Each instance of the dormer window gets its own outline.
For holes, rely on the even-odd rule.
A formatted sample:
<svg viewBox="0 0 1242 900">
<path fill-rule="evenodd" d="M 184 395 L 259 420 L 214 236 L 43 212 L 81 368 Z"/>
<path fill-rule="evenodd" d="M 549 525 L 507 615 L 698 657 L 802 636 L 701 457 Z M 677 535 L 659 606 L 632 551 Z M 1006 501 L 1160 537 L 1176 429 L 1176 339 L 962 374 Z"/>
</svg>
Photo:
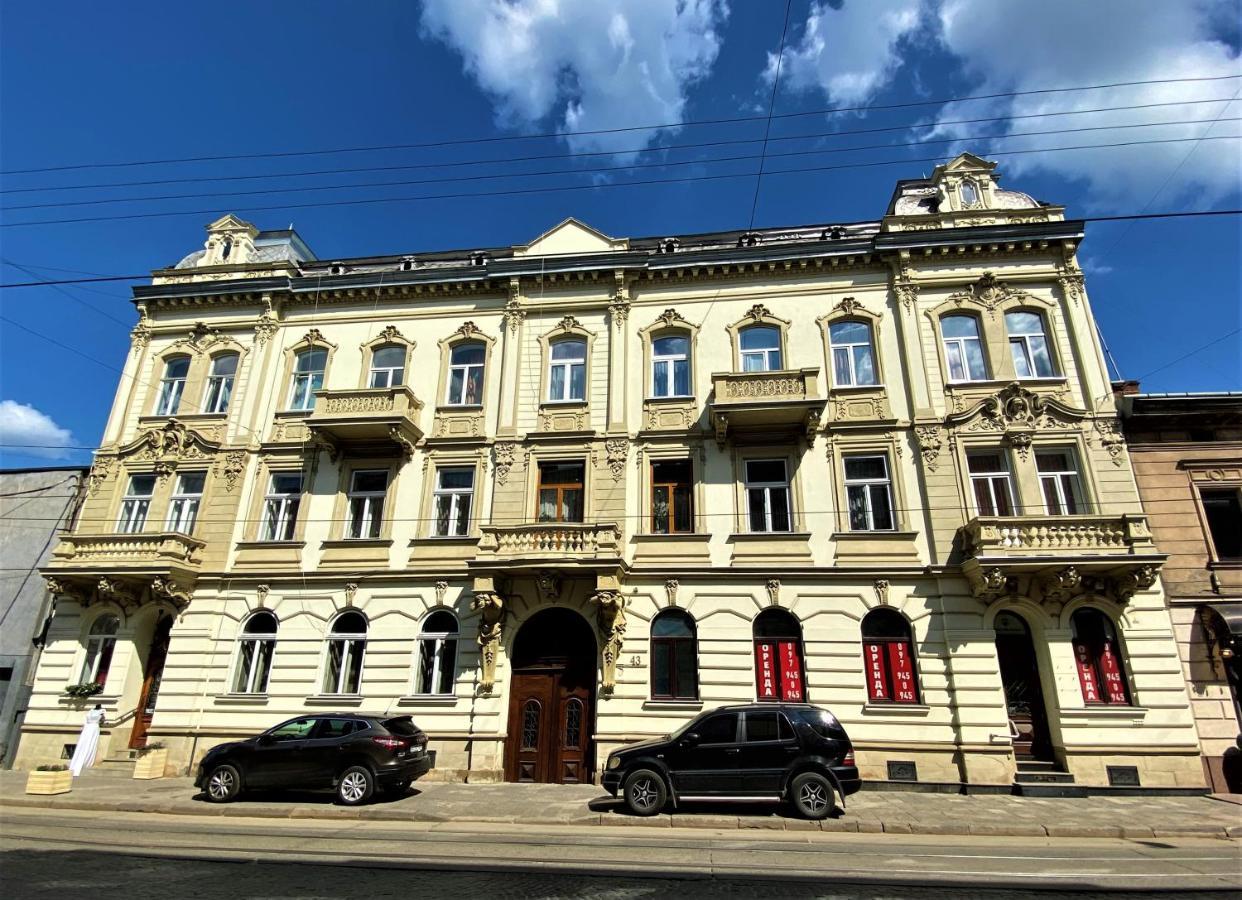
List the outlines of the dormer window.
<svg viewBox="0 0 1242 900">
<path fill-rule="evenodd" d="M 980 201 L 980 196 L 978 188 L 973 181 L 968 180 L 962 182 L 959 189 L 959 193 L 963 207 L 969 208 L 978 205 Z"/>
<path fill-rule="evenodd" d="M 344 266 L 338 263 L 330 266 L 329 269 L 329 275 L 335 276 L 344 274 Z"/>
<path fill-rule="evenodd" d="M 471 253 L 469 259 L 472 266 L 480 266 L 485 265 L 488 259 L 487 254 L 481 252 Z"/>
<path fill-rule="evenodd" d="M 227 260 L 232 250 L 233 244 L 232 239 L 228 237 L 223 239 L 221 246 L 221 260 Z"/>
</svg>

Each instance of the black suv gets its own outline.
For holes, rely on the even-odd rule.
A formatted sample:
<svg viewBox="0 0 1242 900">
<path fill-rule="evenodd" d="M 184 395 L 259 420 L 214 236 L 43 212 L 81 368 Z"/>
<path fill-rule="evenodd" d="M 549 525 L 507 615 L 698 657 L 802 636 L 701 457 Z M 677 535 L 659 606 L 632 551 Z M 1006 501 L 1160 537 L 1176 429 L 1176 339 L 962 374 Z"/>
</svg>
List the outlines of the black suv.
<svg viewBox="0 0 1242 900">
<path fill-rule="evenodd" d="M 302 716 L 285 722 L 254 737 L 213 747 L 200 762 L 194 784 L 213 802 L 233 801 L 242 791 L 285 788 L 306 790 L 333 789 L 339 802 L 350 806 L 367 802 L 377 789 L 399 794 L 432 768 L 433 760 L 426 748 L 428 737 L 408 716 L 376 716 L 351 713 L 333 713 Z"/>
<path fill-rule="evenodd" d="M 620 792 L 628 808 L 637 815 L 657 814 L 670 801 L 780 802 L 788 801 L 800 815 L 810 819 L 825 819 L 845 796 L 859 791 L 861 784 L 849 737 L 832 713 L 808 704 L 764 703 L 725 707 L 705 712 L 668 737 L 638 743 L 609 754 L 602 780 L 603 787 L 615 796 Z"/>
</svg>

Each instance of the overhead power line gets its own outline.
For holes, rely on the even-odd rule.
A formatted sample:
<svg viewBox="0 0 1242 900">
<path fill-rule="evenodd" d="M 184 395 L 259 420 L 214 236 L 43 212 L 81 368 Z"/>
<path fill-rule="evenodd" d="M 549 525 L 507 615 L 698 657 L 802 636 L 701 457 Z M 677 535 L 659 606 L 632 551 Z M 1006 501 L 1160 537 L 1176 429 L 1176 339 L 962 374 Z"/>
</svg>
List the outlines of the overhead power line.
<svg viewBox="0 0 1242 900">
<path fill-rule="evenodd" d="M 26 193 L 52 192 L 231 181 L 245 181 L 375 172 L 410 171 L 563 159 L 651 154 L 674 150 L 695 149 L 761 143 L 763 139 L 755 137 L 688 143 L 676 143 L 608 150 L 553 153 L 381 166 L 348 167 L 292 172 L 279 172 L 244 175 L 222 175 L 119 182 L 0 189 L 0 195 Z M 891 126 L 812 132 L 768 137 L 770 143 L 938 128 L 948 126 L 1096 114 L 1101 113 L 1222 103 L 1222 114 L 1234 97 L 1216 97 L 1203 99 L 1124 105 L 926 122 L 907 122 Z M 1187 124 L 1181 122 L 1151 124 Z"/>
<path fill-rule="evenodd" d="M 767 115 L 680 121 L 588 130 L 543 132 L 532 134 L 448 139 L 416 143 L 345 147 L 325 149 L 236 154 L 224 154 L 110 162 L 92 162 L 0 171 L 0 175 L 13 175 L 98 168 L 112 168 L 213 161 L 274 158 L 443 147 L 527 140 L 624 133 L 686 127 L 765 121 Z M 771 115 L 772 119 L 786 119 L 819 115 L 835 115 L 853 112 L 902 109 L 984 100 L 1162 84 L 1212 82 L 1238 78 L 1242 75 L 1228 75 L 1142 80 L 1053 88 L 1048 88 L 922 100 L 891 104 L 875 104 L 844 107 L 830 107 Z"/>
</svg>

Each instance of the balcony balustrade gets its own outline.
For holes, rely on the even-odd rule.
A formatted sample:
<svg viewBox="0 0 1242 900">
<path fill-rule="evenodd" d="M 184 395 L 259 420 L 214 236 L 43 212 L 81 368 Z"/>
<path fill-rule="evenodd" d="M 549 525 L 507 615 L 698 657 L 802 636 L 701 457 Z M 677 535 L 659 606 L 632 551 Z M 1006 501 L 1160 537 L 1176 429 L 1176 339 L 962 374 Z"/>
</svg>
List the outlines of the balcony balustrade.
<svg viewBox="0 0 1242 900">
<path fill-rule="evenodd" d="M 313 436 L 336 452 L 343 448 L 364 449 L 370 446 L 390 450 L 394 443 L 408 458 L 423 435 L 419 422 L 423 404 L 406 385 L 387 388 L 325 389 L 317 391 L 314 410 L 306 420 L 306 426 Z"/>
<path fill-rule="evenodd" d="M 573 567 L 596 564 L 614 566 L 621 562 L 620 527 L 614 523 L 555 523 L 534 523 L 510 526 L 484 525 L 479 528 L 482 534 L 477 561 L 480 565 L 493 566 L 497 563 L 518 564 L 529 562 L 541 565 L 569 563 Z"/>
<path fill-rule="evenodd" d="M 712 374 L 713 392 L 710 405 L 717 441 L 723 446 L 729 433 L 768 433 L 774 430 L 800 429 L 813 438 L 827 401 L 819 396 L 818 385 L 819 368 L 759 372 L 727 372 Z"/>
<path fill-rule="evenodd" d="M 189 604 L 201 564 L 201 553 L 206 542 L 175 531 L 131 534 L 73 534 L 65 535 L 42 572 L 52 593 L 85 604 L 98 601 L 111 601 L 128 608 L 150 601 L 166 601 L 181 609 Z"/>
</svg>

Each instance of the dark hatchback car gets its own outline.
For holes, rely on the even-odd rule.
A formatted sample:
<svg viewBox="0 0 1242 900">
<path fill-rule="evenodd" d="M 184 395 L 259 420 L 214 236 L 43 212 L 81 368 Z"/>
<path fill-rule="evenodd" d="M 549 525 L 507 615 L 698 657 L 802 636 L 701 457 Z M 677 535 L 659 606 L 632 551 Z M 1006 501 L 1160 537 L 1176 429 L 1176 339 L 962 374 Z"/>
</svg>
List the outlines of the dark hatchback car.
<svg viewBox="0 0 1242 900">
<path fill-rule="evenodd" d="M 427 752 L 427 735 L 407 716 L 376 716 L 352 713 L 306 715 L 292 719 L 249 739 L 218 745 L 208 752 L 198 767 L 195 783 L 212 803 L 234 801 L 243 790 L 295 789 L 302 790 L 333 790 L 339 803 L 353 806 L 367 802 L 377 790 L 399 794 L 433 767 L 432 755 Z"/>
<path fill-rule="evenodd" d="M 788 802 L 800 816 L 811 819 L 827 818 L 842 798 L 859 791 L 861 784 L 849 737 L 831 712 L 808 704 L 763 703 L 725 707 L 705 712 L 666 738 L 644 741 L 614 752 L 608 758 L 601 783 L 613 796 L 620 795 L 631 812 L 640 815 L 655 815 L 671 800 L 675 806 L 685 801 L 749 802 Z"/>
</svg>

